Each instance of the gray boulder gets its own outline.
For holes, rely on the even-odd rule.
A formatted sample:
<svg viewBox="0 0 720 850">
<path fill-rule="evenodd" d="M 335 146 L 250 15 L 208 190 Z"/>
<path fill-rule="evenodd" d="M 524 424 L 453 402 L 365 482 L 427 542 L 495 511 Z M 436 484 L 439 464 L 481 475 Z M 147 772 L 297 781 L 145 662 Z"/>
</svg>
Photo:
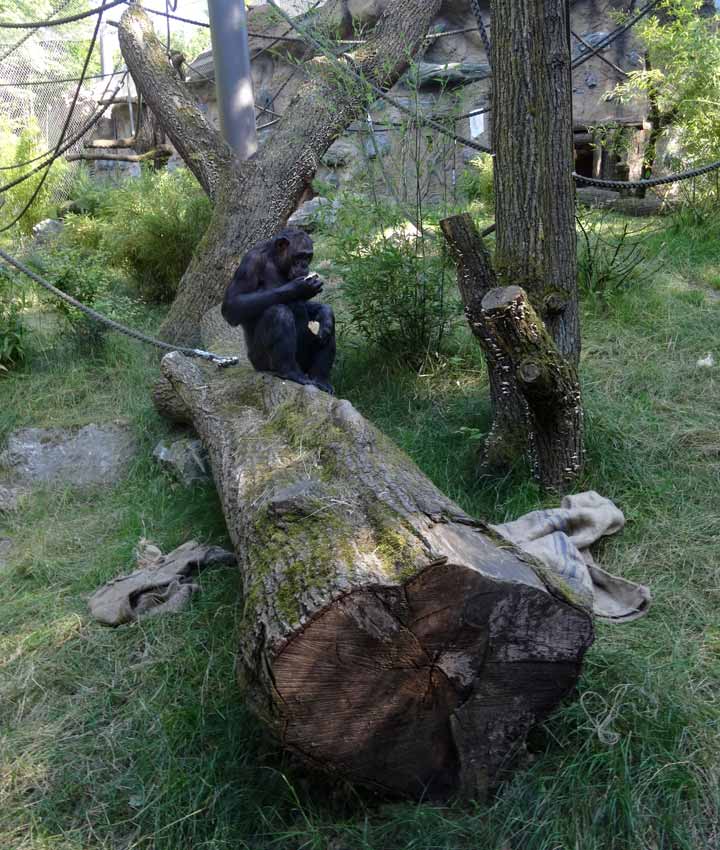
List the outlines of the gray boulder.
<svg viewBox="0 0 720 850">
<path fill-rule="evenodd" d="M 8 487 L 0 485 L 0 514 L 14 512 L 19 508 L 20 499 L 24 492 L 19 488 L 15 487 Z"/>
<path fill-rule="evenodd" d="M 36 242 L 41 244 L 50 240 L 61 232 L 64 226 L 63 222 L 56 219 L 45 219 L 33 226 L 32 231 Z"/>
<path fill-rule="evenodd" d="M 0 455 L 0 486 L 14 490 L 16 496 L 23 490 L 38 484 L 53 484 L 82 487 L 113 483 L 123 476 L 137 451 L 137 441 L 129 426 L 117 423 L 99 425 L 92 424 L 81 428 L 59 429 L 47 429 L 31 428 L 18 430 L 10 434 L 6 448 Z"/>
<path fill-rule="evenodd" d="M 321 196 L 317 196 L 301 205 L 290 217 L 287 223 L 288 227 L 294 227 L 299 228 L 308 232 L 313 232 L 321 221 L 332 223 L 335 218 L 335 208 L 332 202 L 328 199 Z"/>
<path fill-rule="evenodd" d="M 173 442 L 168 448 L 162 441 L 154 448 L 153 455 L 160 464 L 167 469 L 186 487 L 190 487 L 196 483 L 210 481 L 209 465 L 206 451 L 200 440 L 183 439 Z"/>
</svg>

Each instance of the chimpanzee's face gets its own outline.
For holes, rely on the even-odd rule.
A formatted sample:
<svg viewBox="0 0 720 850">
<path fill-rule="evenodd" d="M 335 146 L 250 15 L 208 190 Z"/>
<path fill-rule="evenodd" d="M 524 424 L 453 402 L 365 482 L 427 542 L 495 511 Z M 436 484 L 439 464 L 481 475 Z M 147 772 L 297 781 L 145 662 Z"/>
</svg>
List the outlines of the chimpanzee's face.
<svg viewBox="0 0 720 850">
<path fill-rule="evenodd" d="M 309 268 L 313 258 L 313 243 L 309 236 L 302 231 L 294 229 L 286 229 L 276 241 L 276 260 L 279 270 L 288 281 L 299 277 L 303 277 L 309 274 Z"/>
</svg>

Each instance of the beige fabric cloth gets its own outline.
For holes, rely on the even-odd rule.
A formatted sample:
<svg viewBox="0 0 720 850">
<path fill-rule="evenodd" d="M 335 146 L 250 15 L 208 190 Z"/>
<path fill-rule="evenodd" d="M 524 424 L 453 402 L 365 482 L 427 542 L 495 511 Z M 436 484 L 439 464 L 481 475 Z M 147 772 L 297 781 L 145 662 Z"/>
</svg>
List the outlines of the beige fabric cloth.
<svg viewBox="0 0 720 850">
<path fill-rule="evenodd" d="M 560 508 L 532 512 L 512 522 L 490 526 L 499 534 L 533 556 L 564 579 L 574 592 L 590 603 L 596 616 L 615 623 L 629 622 L 646 614 L 651 600 L 650 590 L 644 586 L 610 574 L 598 566 L 590 553 L 589 548 L 602 537 L 618 533 L 625 525 L 624 515 L 613 502 L 594 491 L 588 491 L 579 494 L 563 497 Z"/>
<path fill-rule="evenodd" d="M 136 557 L 139 568 L 128 575 L 118 577 L 99 588 L 89 599 L 90 614 L 98 621 L 107 625 L 115 626 L 144 617 L 176 612 L 182 609 L 199 587 L 193 580 L 193 576 L 206 567 L 217 565 L 234 565 L 236 560 L 234 555 L 219 547 L 202 545 L 193 540 L 186 543 L 165 555 L 156 546 L 143 540 L 139 544 Z"/>
</svg>

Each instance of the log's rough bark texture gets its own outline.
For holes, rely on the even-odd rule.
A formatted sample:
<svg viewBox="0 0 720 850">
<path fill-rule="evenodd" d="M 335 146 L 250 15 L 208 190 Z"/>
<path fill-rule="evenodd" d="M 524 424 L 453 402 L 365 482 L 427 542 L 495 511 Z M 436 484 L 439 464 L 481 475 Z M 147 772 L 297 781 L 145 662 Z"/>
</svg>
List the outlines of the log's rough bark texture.
<svg viewBox="0 0 720 850">
<path fill-rule="evenodd" d="M 201 316 L 219 301 L 241 257 L 251 247 L 283 227 L 316 172 L 321 156 L 351 121 L 360 116 L 368 101 L 374 99 L 371 89 L 340 74 L 323 56 L 304 63 L 309 75 L 278 124 L 271 145 L 264 145 L 251 160 L 240 163 L 216 130 L 210 127 L 169 62 L 148 18 L 139 6 L 131 6 L 123 15 L 119 25 L 121 50 L 137 86 L 180 154 L 215 204 L 211 223 L 180 284 L 178 295 L 161 330 L 165 340 L 180 344 L 196 344 Z M 383 87 L 391 86 L 407 68 L 410 60 L 423 45 L 423 39 L 440 6 L 440 0 L 396 0 L 379 19 L 366 42 L 352 54 L 353 66 L 368 81 Z"/>
<path fill-rule="evenodd" d="M 509 394 L 512 386 L 517 388 L 524 403 L 524 419 L 529 437 L 529 454 L 533 475 L 545 488 L 562 490 L 574 481 L 581 467 L 583 455 L 582 436 L 582 410 L 577 374 L 574 366 L 559 353 L 552 338 L 532 307 L 525 292 L 519 286 L 493 289 L 483 297 L 480 316 L 468 315 L 471 325 L 482 327 L 482 336 L 490 371 L 501 380 L 500 392 Z"/>
<path fill-rule="evenodd" d="M 312 765 L 393 794 L 442 798 L 454 793 L 481 794 L 497 783 L 522 747 L 528 728 L 546 716 L 574 686 L 593 635 L 592 616 L 562 583 L 467 514 L 440 492 L 400 450 L 345 401 L 252 370 L 246 363 L 224 372 L 173 353 L 164 358 L 161 370 L 182 403 L 169 405 L 188 414 L 206 446 L 243 577 L 244 611 L 239 666 L 250 701 L 286 746 Z M 243 340 L 212 310 L 204 326 L 203 343 L 220 352 L 237 353 Z"/>
<path fill-rule="evenodd" d="M 492 411 L 492 425 L 483 447 L 483 465 L 489 469 L 504 469 L 511 465 L 525 450 L 528 444 L 526 406 L 517 386 L 515 376 L 510 370 L 500 371 L 491 356 L 492 342 L 482 321 L 482 301 L 486 294 L 498 286 L 497 278 L 489 252 L 471 216 L 465 213 L 443 219 L 440 223 L 450 254 L 457 266 L 458 285 L 471 331 L 478 340 L 486 356 Z"/>
</svg>

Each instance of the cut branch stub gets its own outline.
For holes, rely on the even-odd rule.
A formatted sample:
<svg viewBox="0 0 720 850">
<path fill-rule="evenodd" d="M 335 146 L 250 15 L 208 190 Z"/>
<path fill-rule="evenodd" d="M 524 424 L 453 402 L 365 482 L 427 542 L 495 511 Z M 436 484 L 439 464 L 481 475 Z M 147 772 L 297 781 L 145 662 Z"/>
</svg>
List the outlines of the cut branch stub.
<svg viewBox="0 0 720 850">
<path fill-rule="evenodd" d="M 478 321 L 493 357 L 494 368 L 513 378 L 525 401 L 528 424 L 530 458 L 534 473 L 543 486 L 553 489 L 561 489 L 576 478 L 583 461 L 582 436 L 582 412 L 579 383 L 576 368 L 560 354 L 546 328 L 533 309 L 524 290 L 516 286 L 493 289 L 484 296 Z"/>
<path fill-rule="evenodd" d="M 244 616 L 240 653 L 247 696 L 284 745 L 314 766 L 394 794 L 443 797 L 456 793 L 481 794 L 500 780 L 532 725 L 545 717 L 574 686 L 593 635 L 591 614 L 561 582 L 468 515 L 434 487 L 405 454 L 360 415 L 349 402 L 254 371 L 246 364 L 223 372 L 174 353 L 163 358 L 162 370 L 208 449 L 216 483 L 242 572 Z M 213 311 L 204 328 L 203 343 L 214 351 L 238 353 L 242 339 Z M 162 408 L 179 412 L 164 396 Z"/>
</svg>

